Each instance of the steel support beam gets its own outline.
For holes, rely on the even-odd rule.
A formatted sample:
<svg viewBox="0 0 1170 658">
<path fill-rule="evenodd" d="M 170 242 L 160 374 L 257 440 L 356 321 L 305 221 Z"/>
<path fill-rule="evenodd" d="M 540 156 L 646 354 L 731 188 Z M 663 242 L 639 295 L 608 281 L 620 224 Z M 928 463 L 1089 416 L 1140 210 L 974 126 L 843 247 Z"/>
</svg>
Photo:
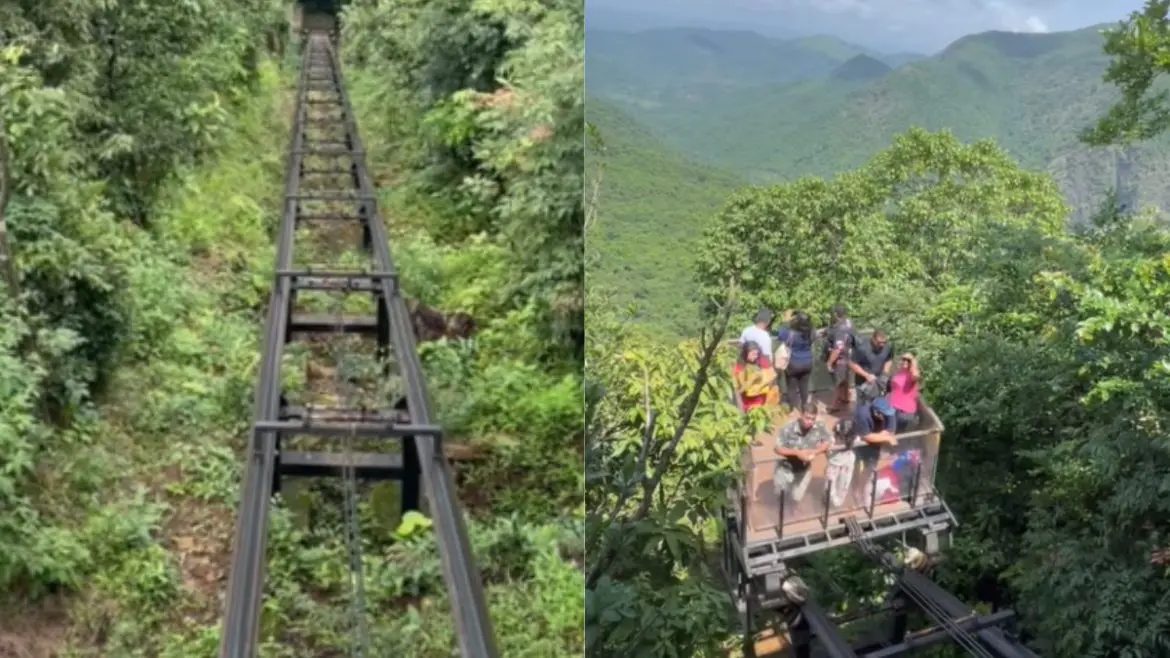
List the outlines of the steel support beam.
<svg viewBox="0 0 1170 658">
<path fill-rule="evenodd" d="M 401 480 L 403 509 L 419 507 L 419 481 L 425 486 L 453 611 L 459 650 L 463 658 L 497 658 L 498 651 L 449 467 L 443 453 L 439 426 L 434 424 L 411 323 L 389 251 L 387 232 L 377 212 L 377 196 L 364 160 L 364 153 L 334 47 L 329 39 L 314 34 L 304 42 L 286 170 L 283 216 L 277 239 L 276 275 L 270 298 L 257 383 L 252 432 L 249 439 L 219 654 L 221 658 L 252 658 L 256 655 L 264 590 L 270 494 L 278 488 L 280 476 L 334 476 L 352 464 L 359 478 Z M 404 385 L 403 401 L 391 411 L 305 409 L 289 406 L 281 390 L 281 363 L 287 339 L 294 333 L 338 333 L 371 335 L 377 339 L 379 356 L 392 355 Z M 316 219 L 355 221 L 363 226 L 363 240 L 372 259 L 372 273 L 293 270 L 292 256 L 297 223 Z M 368 292 L 378 299 L 378 312 L 374 318 L 292 313 L 297 290 L 323 290 Z M 286 439 L 305 434 L 327 437 L 368 436 L 401 441 L 401 453 L 346 453 L 282 451 Z M 326 190 L 302 190 L 302 180 L 312 173 L 349 174 L 349 187 L 339 186 L 340 195 Z M 305 212 L 300 206 L 307 203 L 345 203 L 357 206 L 357 213 Z M 309 157 L 348 159 L 348 168 L 306 168 Z M 331 125 L 342 132 L 308 142 L 307 126 Z M 330 98 L 311 98 L 323 73 L 328 74 Z M 323 117 L 309 117 L 311 107 L 330 106 L 340 109 Z M 342 145 L 346 148 L 323 148 L 322 144 Z"/>
<path fill-rule="evenodd" d="M 922 574 L 908 569 L 899 575 L 899 583 L 916 589 L 926 595 L 948 615 L 956 619 L 970 616 L 974 613 L 969 606 Z M 1021 644 L 1007 637 L 1000 628 L 984 628 L 975 633 L 981 643 L 994 651 L 1003 658 L 1039 658 L 1036 654 Z"/>
<path fill-rule="evenodd" d="M 438 444 L 426 440 L 412 442 L 417 453 L 421 477 L 432 514 L 444 574 L 451 599 L 460 652 L 464 658 L 494 658 L 498 652 L 484 595 L 482 581 L 475 564 L 462 511 L 456 493 L 450 468 Z M 390 323 L 390 339 L 396 348 L 395 353 L 406 388 L 407 407 L 413 422 L 427 426 L 431 421 L 430 399 L 423 377 L 408 310 L 404 299 L 388 281 L 383 281 L 383 298 L 386 302 Z M 382 270 L 394 271 L 387 232 L 371 203 L 366 214 L 373 219 L 368 223 L 375 260 Z M 358 158 L 364 158 L 363 144 L 359 135 L 336 52 L 329 47 L 329 55 L 339 79 L 341 104 Z M 375 196 L 375 188 L 366 167 L 358 166 L 361 194 Z M 413 449 L 404 444 L 404 452 Z"/>
<path fill-rule="evenodd" d="M 269 492 L 275 475 L 277 434 L 273 432 L 251 432 L 249 439 L 224 616 L 219 658 L 252 658 L 256 654 L 264 587 L 269 514 Z M 292 287 L 288 279 L 277 279 L 272 292 L 264 334 L 254 407 L 254 423 L 276 418 L 279 412 L 281 393 L 279 389 L 281 364 Z M 302 66 L 297 87 L 292 134 L 286 168 L 285 197 L 299 193 L 303 133 L 298 127 L 304 112 L 308 66 Z M 291 269 L 295 221 L 291 221 L 292 210 L 286 202 L 277 245 L 276 269 Z M 308 50 L 303 61 L 307 64 Z"/>
<path fill-rule="evenodd" d="M 340 333 L 344 334 L 375 335 L 377 331 L 377 317 L 344 315 L 340 316 L 327 314 L 304 314 L 298 313 L 293 316 L 289 324 L 289 334 L 305 333 L 318 334 Z"/>
<path fill-rule="evenodd" d="M 341 453 L 309 452 L 282 452 L 280 456 L 280 470 L 282 476 L 301 477 L 343 477 L 346 466 L 352 466 L 358 478 L 365 480 L 401 480 L 405 471 L 403 465 L 404 459 L 402 455 L 387 453 L 353 453 L 348 456 Z"/>
<path fill-rule="evenodd" d="M 857 658 L 857 654 L 839 631 L 837 626 L 811 597 L 803 602 L 800 607 L 801 622 L 806 624 L 811 637 L 817 638 L 827 654 L 828 658 Z M 799 652 L 799 647 L 794 643 L 794 647 Z"/>
<path fill-rule="evenodd" d="M 923 648 L 951 642 L 951 637 L 946 629 L 932 627 L 909 635 L 897 644 L 884 647 L 866 647 L 858 650 L 862 658 L 894 658 L 906 655 Z M 968 617 L 955 620 L 956 626 L 965 631 L 973 633 L 998 626 L 1011 621 L 1014 617 L 1014 611 L 1007 610 L 978 617 Z"/>
<path fill-rule="evenodd" d="M 437 438 L 441 436 L 441 429 L 434 425 L 402 425 L 394 423 L 324 422 L 311 422 L 302 420 L 257 421 L 254 425 L 257 431 L 280 432 L 286 437 L 299 436 L 316 436 L 326 438 L 350 436 L 360 438 L 398 438 L 414 436 L 421 436 L 429 438 Z"/>
</svg>

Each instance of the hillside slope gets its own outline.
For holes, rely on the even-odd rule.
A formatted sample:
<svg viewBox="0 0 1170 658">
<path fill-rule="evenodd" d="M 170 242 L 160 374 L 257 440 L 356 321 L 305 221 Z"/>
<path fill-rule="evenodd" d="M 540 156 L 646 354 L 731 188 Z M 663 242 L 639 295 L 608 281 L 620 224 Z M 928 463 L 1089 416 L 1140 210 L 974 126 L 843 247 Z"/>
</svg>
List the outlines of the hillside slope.
<svg viewBox="0 0 1170 658">
<path fill-rule="evenodd" d="M 951 130 L 964 141 L 993 138 L 1028 167 L 1052 172 L 1076 210 L 1076 220 L 1083 220 L 1117 181 L 1118 162 L 1124 160 L 1132 174 L 1122 185 L 1134 188 L 1142 204 L 1168 205 L 1170 194 L 1159 185 L 1162 172 L 1170 166 L 1170 150 L 1163 139 L 1122 154 L 1116 149 L 1089 149 L 1078 141 L 1078 132 L 1093 122 L 1115 98 L 1114 90 L 1100 80 L 1108 62 L 1097 27 L 1072 32 L 1048 34 L 983 33 L 962 38 L 937 55 L 902 67 L 872 81 L 860 76 L 830 75 L 816 81 L 729 91 L 716 97 L 690 92 L 687 101 L 629 108 L 667 143 L 696 158 L 762 180 L 790 179 L 805 174 L 826 175 L 856 167 L 889 143 L 893 136 L 913 126 Z"/>
<path fill-rule="evenodd" d="M 694 317 L 694 304 L 689 295 L 694 244 L 698 240 L 702 226 L 740 183 L 733 175 L 688 160 L 666 149 L 646 130 L 605 100 L 587 99 L 586 119 L 600 131 L 605 153 L 591 147 L 586 154 L 587 180 L 593 181 L 602 163 L 604 167 L 597 224 L 589 233 L 587 247 L 594 263 L 588 273 L 590 285 L 598 285 L 618 291 L 618 302 L 639 304 L 639 317 L 649 325 L 683 336 Z"/>
<path fill-rule="evenodd" d="M 749 31 L 733 31 L 696 28 L 652 29 L 636 33 L 588 29 L 586 45 L 587 86 L 590 95 L 631 103 L 649 103 L 662 91 L 696 87 L 708 87 L 725 90 L 814 79 L 828 74 L 843 63 L 859 55 L 866 55 L 889 66 L 898 66 L 918 56 L 904 53 L 886 56 L 831 36 L 816 36 L 787 40 L 766 37 Z"/>
</svg>

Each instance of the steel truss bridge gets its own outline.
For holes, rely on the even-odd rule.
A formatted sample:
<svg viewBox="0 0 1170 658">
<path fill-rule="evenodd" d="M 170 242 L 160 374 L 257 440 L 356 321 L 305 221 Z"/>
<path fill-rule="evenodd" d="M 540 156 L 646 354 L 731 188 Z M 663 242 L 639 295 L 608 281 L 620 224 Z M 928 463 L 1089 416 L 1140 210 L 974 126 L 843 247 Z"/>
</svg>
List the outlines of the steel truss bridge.
<svg viewBox="0 0 1170 658">
<path fill-rule="evenodd" d="M 451 473 L 443 453 L 441 429 L 434 424 L 411 323 L 388 246 L 387 231 L 377 209 L 376 196 L 350 100 L 346 92 L 336 49 L 336 34 L 316 32 L 303 41 L 287 165 L 282 220 L 278 229 L 276 267 L 262 346 L 252 427 L 247 453 L 219 655 L 223 658 L 251 658 L 256 655 L 265 587 L 266 553 L 272 497 L 285 477 L 340 477 L 345 492 L 354 635 L 366 635 L 361 552 L 357 533 L 356 503 L 357 479 L 399 480 L 403 511 L 419 509 L 423 491 L 436 536 L 461 654 L 464 658 L 496 658 L 498 652 Z M 328 344 L 338 356 L 338 372 L 345 371 L 346 345 L 355 335 L 374 338 L 378 380 L 394 382 L 395 392 L 386 405 L 293 406 L 282 387 L 282 363 L 292 341 L 302 340 L 313 348 Z M 342 236 L 347 229 L 353 231 L 369 265 L 363 269 L 297 264 L 301 253 L 320 258 L 320 245 L 299 245 L 306 230 Z M 373 302 L 374 312 L 366 316 L 344 316 L 340 304 L 334 314 L 297 312 L 301 302 L 321 294 L 346 300 L 357 295 Z M 338 376 L 333 397 L 353 401 L 364 391 L 351 377 Z M 287 450 L 287 445 L 307 439 L 315 442 L 316 450 Z M 368 655 L 367 637 L 351 647 L 351 655 Z M 385 449 L 354 450 L 356 442 L 377 443 Z"/>
</svg>

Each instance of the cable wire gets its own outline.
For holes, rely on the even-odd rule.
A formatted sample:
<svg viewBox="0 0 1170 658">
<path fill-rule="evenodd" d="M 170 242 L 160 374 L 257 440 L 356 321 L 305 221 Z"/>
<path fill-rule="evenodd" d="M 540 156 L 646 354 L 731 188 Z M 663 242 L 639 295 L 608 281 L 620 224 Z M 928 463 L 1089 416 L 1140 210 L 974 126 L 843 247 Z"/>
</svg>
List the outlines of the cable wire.
<svg viewBox="0 0 1170 658">
<path fill-rule="evenodd" d="M 845 520 L 850 534 L 861 551 L 876 561 L 884 570 L 898 578 L 898 583 L 907 596 L 917 605 L 961 647 L 970 654 L 982 658 L 997 658 L 968 631 L 957 624 L 953 618 L 927 593 L 901 577 L 906 568 L 879 548 L 870 537 L 865 536 L 857 522 L 852 516 Z"/>
<path fill-rule="evenodd" d="M 349 565 L 349 583 L 350 587 L 349 620 L 351 631 L 355 637 L 350 649 L 351 658 L 365 658 L 369 652 L 369 636 L 365 592 L 365 585 L 356 471 L 353 443 L 357 428 L 357 421 L 351 421 L 351 433 L 343 436 L 341 441 L 344 458 L 342 481 L 344 496 L 344 519 L 345 539 Z M 346 409 L 354 409 L 354 393 L 344 343 L 345 339 L 344 314 L 345 293 L 337 294 L 335 308 L 335 333 L 333 345 L 333 353 L 335 369 L 335 385 L 340 406 Z M 334 205 L 330 200 L 326 205 Z"/>
</svg>

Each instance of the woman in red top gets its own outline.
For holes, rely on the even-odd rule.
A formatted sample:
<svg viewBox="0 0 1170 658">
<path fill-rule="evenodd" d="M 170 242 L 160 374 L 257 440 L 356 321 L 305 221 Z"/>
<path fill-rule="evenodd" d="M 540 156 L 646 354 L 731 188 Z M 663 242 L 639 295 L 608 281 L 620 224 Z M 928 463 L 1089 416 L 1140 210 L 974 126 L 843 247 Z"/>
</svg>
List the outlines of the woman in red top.
<svg viewBox="0 0 1170 658">
<path fill-rule="evenodd" d="M 755 408 L 763 406 L 773 400 L 778 400 L 778 390 L 775 384 L 777 374 L 767 355 L 762 354 L 758 345 L 751 341 L 744 341 L 733 372 L 736 390 L 741 398 L 743 411 L 748 412 Z"/>
<path fill-rule="evenodd" d="M 916 359 L 912 354 L 906 353 L 901 356 L 898 369 L 890 379 L 888 399 L 896 414 L 897 432 L 914 431 L 919 421 L 919 391 L 920 373 Z"/>
</svg>

